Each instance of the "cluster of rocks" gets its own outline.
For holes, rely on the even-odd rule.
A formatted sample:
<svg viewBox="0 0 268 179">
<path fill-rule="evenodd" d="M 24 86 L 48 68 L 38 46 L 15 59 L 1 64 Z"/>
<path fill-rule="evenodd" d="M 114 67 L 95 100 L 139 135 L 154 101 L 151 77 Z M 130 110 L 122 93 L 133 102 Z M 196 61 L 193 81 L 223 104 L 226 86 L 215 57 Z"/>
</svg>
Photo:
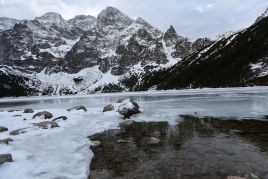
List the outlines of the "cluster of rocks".
<svg viewBox="0 0 268 179">
<path fill-rule="evenodd" d="M 46 120 L 38 123 L 32 123 L 33 127 L 37 127 L 41 129 L 45 129 L 54 128 L 60 127 L 56 121 L 62 120 L 66 120 L 69 119 L 65 116 L 61 116 L 54 118 L 52 113 L 47 111 L 42 111 L 34 114 L 32 118 L 33 119 L 41 118 Z M 12 156 L 11 154 L 0 154 L 0 165 L 7 162 L 11 162 L 13 161 Z M 9 133 L 10 136 L 16 136 L 20 134 L 26 133 L 31 127 L 24 127 L 26 128 L 22 128 L 14 130 L 10 132 Z M 82 106 L 76 106 L 69 109 L 67 109 L 67 111 L 80 110 L 87 111 L 86 107 Z M 10 145 L 8 144 L 14 140 L 10 138 L 6 138 L 4 139 L 0 139 L 0 146 L 1 144 Z M 34 113 L 34 110 L 30 108 L 22 111 L 22 113 L 28 113 L 26 114 Z M 0 133 L 3 132 L 7 132 L 10 130 L 6 127 L 2 126 L 0 126 Z M 10 110 L 7 112 L 17 112 L 22 110 Z M 20 117 L 23 115 L 15 115 L 12 117 Z M 29 120 L 24 118 L 23 120 Z"/>
<path fill-rule="evenodd" d="M 126 100 L 121 99 L 114 103 L 115 104 L 110 104 L 104 107 L 103 112 L 114 111 L 118 112 L 121 115 L 125 118 L 129 118 L 133 115 L 137 114 L 141 112 L 140 109 L 139 105 L 134 101 L 131 99 L 124 99 Z"/>
</svg>

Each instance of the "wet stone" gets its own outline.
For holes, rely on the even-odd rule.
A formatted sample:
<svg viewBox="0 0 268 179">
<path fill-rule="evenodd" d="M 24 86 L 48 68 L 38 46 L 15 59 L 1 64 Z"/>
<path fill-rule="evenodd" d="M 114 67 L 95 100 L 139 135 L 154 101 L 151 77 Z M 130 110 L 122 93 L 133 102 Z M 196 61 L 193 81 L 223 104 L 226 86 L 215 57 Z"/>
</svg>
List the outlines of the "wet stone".
<svg viewBox="0 0 268 179">
<path fill-rule="evenodd" d="M 5 163 L 8 162 L 12 162 L 13 160 L 12 159 L 12 155 L 10 154 L 0 154 L 0 165 Z"/>
<path fill-rule="evenodd" d="M 60 120 L 65 120 L 69 119 L 65 116 L 61 116 L 56 118 L 55 118 L 51 121 L 56 121 L 62 119 Z"/>
</svg>

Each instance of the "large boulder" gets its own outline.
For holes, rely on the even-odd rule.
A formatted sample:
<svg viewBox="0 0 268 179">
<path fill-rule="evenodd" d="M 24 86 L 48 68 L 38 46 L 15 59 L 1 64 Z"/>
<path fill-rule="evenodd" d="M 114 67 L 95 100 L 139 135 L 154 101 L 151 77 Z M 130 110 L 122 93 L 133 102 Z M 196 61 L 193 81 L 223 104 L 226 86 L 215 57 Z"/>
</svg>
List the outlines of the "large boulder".
<svg viewBox="0 0 268 179">
<path fill-rule="evenodd" d="M 37 117 L 42 117 L 43 115 L 44 119 L 51 119 L 53 117 L 52 113 L 51 113 L 47 111 L 41 111 L 43 112 L 39 112 L 34 115 L 33 118 L 34 119 Z"/>
<path fill-rule="evenodd" d="M 11 154 L 0 154 L 0 165 L 7 162 L 12 162 L 13 161 L 12 156 Z"/>
<path fill-rule="evenodd" d="M 0 132 L 3 132 L 8 131 L 8 128 L 1 126 L 0 127 Z"/>
<path fill-rule="evenodd" d="M 67 111 L 80 110 L 82 110 L 86 112 L 87 111 L 86 107 L 85 107 L 81 105 L 79 106 L 77 106 L 67 109 Z"/>
<path fill-rule="evenodd" d="M 110 104 L 104 107 L 103 112 L 114 111 L 114 110 L 118 112 L 120 114 L 125 118 L 128 118 L 133 115 L 136 114 L 140 113 L 139 106 L 136 102 L 130 99 L 121 100 L 121 99 L 116 102 L 117 103 L 111 104 Z"/>
<path fill-rule="evenodd" d="M 136 114 L 140 113 L 139 106 L 136 102 L 129 99 L 127 99 L 123 101 L 118 108 L 119 115 L 120 113 L 123 117 L 124 115 L 124 118 L 128 118 L 133 115 Z"/>
</svg>

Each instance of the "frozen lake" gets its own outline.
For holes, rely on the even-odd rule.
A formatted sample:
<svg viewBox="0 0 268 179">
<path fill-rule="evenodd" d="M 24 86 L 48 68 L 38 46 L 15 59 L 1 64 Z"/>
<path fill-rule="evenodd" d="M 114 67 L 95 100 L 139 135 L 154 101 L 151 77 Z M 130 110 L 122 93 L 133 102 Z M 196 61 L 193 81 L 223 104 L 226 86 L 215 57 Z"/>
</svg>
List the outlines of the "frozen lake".
<svg viewBox="0 0 268 179">
<path fill-rule="evenodd" d="M 0 99 L 0 110 L 3 111 L 13 109 L 23 109 L 27 108 L 42 109 L 65 109 L 77 105 L 83 105 L 89 108 L 102 108 L 106 105 L 113 102 L 121 98 L 131 98 L 138 102 L 144 111 L 141 116 L 147 118 L 154 117 L 167 117 L 168 119 L 162 119 L 167 120 L 176 117 L 177 114 L 197 112 L 202 115 L 219 116 L 236 116 L 240 117 L 247 116 L 256 116 L 268 113 L 268 87 L 247 87 L 249 88 L 211 89 L 193 89 L 189 90 L 148 92 L 124 93 L 105 94 L 87 95 L 52 97 L 32 97 L 10 98 L 4 98 Z"/>
<path fill-rule="evenodd" d="M 89 173 L 89 162 L 93 155 L 89 148 L 89 143 L 87 136 L 109 129 L 117 128 L 119 123 L 124 120 L 116 112 L 103 113 L 102 110 L 105 105 L 112 103 L 122 98 L 132 98 L 141 106 L 142 113 L 133 117 L 132 120 L 143 121 L 167 121 L 172 124 L 180 121 L 179 115 L 184 114 L 195 114 L 222 117 L 259 117 L 268 114 L 268 87 L 254 87 L 250 88 L 212 89 L 181 90 L 176 91 L 141 92 L 133 93 L 99 94 L 94 95 L 51 97 L 36 97 L 4 98 L 0 99 L 0 126 L 8 127 L 9 131 L 0 134 L 0 139 L 6 138 L 10 137 L 9 132 L 21 128 L 30 127 L 25 133 L 11 138 L 15 140 L 9 145 L 4 145 L 0 144 L 0 154 L 11 153 L 15 162 L 5 164 L 0 166 L 0 178 L 18 178 L 22 179 L 39 178 L 55 178 L 86 179 Z M 37 112 L 46 110 L 52 113 L 55 117 L 64 115 L 69 118 L 65 121 L 59 121 L 60 128 L 41 130 L 32 126 L 32 123 L 42 121 L 42 119 L 31 120 L 33 114 L 25 114 L 21 111 L 7 112 L 7 110 L 22 110 L 28 108 L 32 108 Z M 78 105 L 84 105 L 89 110 L 86 112 L 77 111 L 68 113 L 66 109 Z"/>
</svg>

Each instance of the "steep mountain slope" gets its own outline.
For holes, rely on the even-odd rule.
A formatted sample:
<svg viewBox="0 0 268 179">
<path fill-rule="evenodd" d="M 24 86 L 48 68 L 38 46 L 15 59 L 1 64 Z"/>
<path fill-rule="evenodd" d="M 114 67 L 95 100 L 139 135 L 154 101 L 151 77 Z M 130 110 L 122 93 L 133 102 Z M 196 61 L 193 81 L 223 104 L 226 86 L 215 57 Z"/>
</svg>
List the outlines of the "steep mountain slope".
<svg viewBox="0 0 268 179">
<path fill-rule="evenodd" d="M 20 20 L 12 19 L 13 18 L 0 17 L 0 32 L 10 29 L 11 29 L 13 28 L 15 24 L 20 22 Z"/>
<path fill-rule="evenodd" d="M 151 74 L 145 75 L 143 83 L 139 86 L 139 90 L 145 90 L 150 88 L 165 89 L 185 88 L 214 87 L 247 86 L 254 85 L 268 85 L 268 17 L 264 17 L 250 27 L 221 40 L 207 47 L 193 53 L 169 69 Z"/>
<path fill-rule="evenodd" d="M 4 31 L 0 35 L 0 64 L 9 67 L 9 73 L 3 73 L 2 76 L 6 75 L 10 75 L 9 81 L 16 80 L 21 77 L 20 81 L 31 81 L 32 88 L 36 95 L 46 94 L 50 95 L 67 94 L 123 91 L 134 90 L 144 74 L 170 67 L 193 52 L 212 43 L 209 39 L 199 39 L 194 42 L 189 41 L 187 38 L 179 36 L 172 25 L 169 30 L 165 33 L 152 26 L 142 18 L 132 19 L 117 9 L 112 7 L 107 7 L 96 17 L 80 15 L 66 21 L 59 14 L 51 12 L 45 14 L 32 20 L 19 21 L 14 27 Z M 7 86 L 4 81 L 0 86 L 3 89 Z M 13 88 L 16 88 L 16 84 L 14 84 Z M 10 95 L 20 95 L 11 93 Z"/>
</svg>

